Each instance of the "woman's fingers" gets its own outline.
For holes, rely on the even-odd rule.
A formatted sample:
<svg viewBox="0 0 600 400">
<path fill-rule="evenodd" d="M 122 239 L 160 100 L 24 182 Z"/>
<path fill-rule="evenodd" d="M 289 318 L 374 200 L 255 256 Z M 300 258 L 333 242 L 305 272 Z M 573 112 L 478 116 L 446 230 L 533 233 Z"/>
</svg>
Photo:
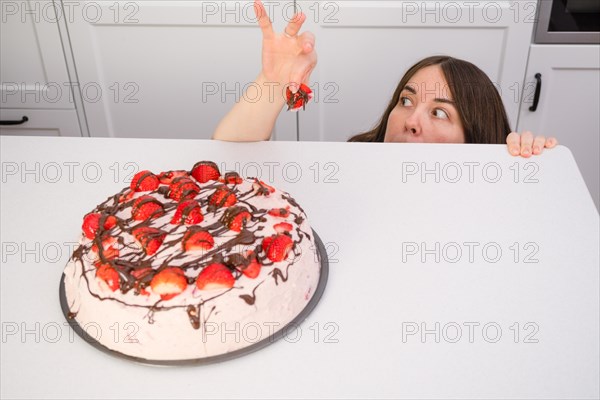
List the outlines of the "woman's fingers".
<svg viewBox="0 0 600 400">
<path fill-rule="evenodd" d="M 532 151 L 534 155 L 538 155 L 541 154 L 545 146 L 546 140 L 545 136 L 540 135 L 536 136 L 533 142 L 533 149 Z"/>
<path fill-rule="evenodd" d="M 300 11 L 299 13 L 295 14 L 291 21 L 288 24 L 284 30 L 285 35 L 290 38 L 295 38 L 297 35 L 306 19 L 306 15 Z"/>
<path fill-rule="evenodd" d="M 262 31 L 263 35 L 265 39 L 270 39 L 275 36 L 273 29 L 271 21 L 261 0 L 255 0 L 254 5 L 254 10 L 260 27 Z"/>
<path fill-rule="evenodd" d="M 557 139 L 553 137 L 551 137 L 546 140 L 545 145 L 546 148 L 550 149 L 556 146 L 558 143 Z"/>
<path fill-rule="evenodd" d="M 520 155 L 523 157 L 527 158 L 532 155 L 538 155 L 542 153 L 545 147 L 549 149 L 555 147 L 559 142 L 553 137 L 547 139 L 541 135 L 534 137 L 533 133 L 526 131 L 521 134 L 516 132 L 512 132 L 508 135 L 506 140 L 509 151 L 511 155 L 516 156 Z"/>
<path fill-rule="evenodd" d="M 308 79 L 310 75 L 316 64 L 315 60 L 311 56 L 303 58 L 293 65 L 292 70 L 290 76 L 290 89 L 293 93 L 297 92 L 299 87 L 301 83 L 309 84 Z"/>
<path fill-rule="evenodd" d="M 301 34 L 298 39 L 302 49 L 303 53 L 307 54 L 310 53 L 314 50 L 315 46 L 315 37 L 313 33 L 308 31 Z"/>
<path fill-rule="evenodd" d="M 521 136 L 521 147 L 520 154 L 521 156 L 526 158 L 530 157 L 532 153 L 533 139 L 533 134 L 529 131 L 525 131 Z"/>
<path fill-rule="evenodd" d="M 516 156 L 520 154 L 520 147 L 521 139 L 520 135 L 516 132 L 512 132 L 507 136 L 507 140 L 506 140 L 509 152 L 511 155 Z"/>
</svg>

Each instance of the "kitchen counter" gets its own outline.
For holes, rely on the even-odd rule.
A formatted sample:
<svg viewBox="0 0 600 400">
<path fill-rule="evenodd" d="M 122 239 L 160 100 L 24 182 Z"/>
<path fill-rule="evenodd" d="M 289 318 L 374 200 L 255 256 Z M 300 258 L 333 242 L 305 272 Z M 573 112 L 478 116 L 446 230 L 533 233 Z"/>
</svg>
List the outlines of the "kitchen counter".
<svg viewBox="0 0 600 400">
<path fill-rule="evenodd" d="M 570 151 L 562 146 L 530 159 L 512 158 L 503 146 L 283 142 L 241 143 L 179 140 L 1 137 L 1 218 L 2 262 L 0 270 L 2 337 L 1 341 L 1 398 L 405 398 L 597 398 L 599 394 L 599 216 Z M 320 303 L 302 324 L 268 347 L 238 359 L 205 366 L 160 368 L 133 363 L 100 352 L 74 334 L 61 313 L 57 294 L 62 271 L 80 234 L 82 217 L 100 202 L 126 185 L 137 170 L 190 169 L 198 160 L 213 160 L 224 170 L 237 170 L 288 191 L 301 205 L 327 248 L 330 266 L 328 284 Z M 127 332 L 117 329 L 104 333 L 119 337 Z"/>
</svg>

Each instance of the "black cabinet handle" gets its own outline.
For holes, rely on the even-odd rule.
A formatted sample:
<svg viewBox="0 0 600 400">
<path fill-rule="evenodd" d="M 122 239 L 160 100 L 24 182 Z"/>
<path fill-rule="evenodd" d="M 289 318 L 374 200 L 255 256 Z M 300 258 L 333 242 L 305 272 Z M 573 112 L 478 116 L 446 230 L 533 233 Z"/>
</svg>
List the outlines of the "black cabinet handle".
<svg viewBox="0 0 600 400">
<path fill-rule="evenodd" d="M 541 77 L 542 77 L 541 73 L 537 73 L 535 76 L 536 82 L 537 80 L 536 87 L 534 96 L 533 105 L 528 109 L 534 113 L 537 109 L 541 92 L 542 82 Z"/>
<path fill-rule="evenodd" d="M 23 116 L 21 120 L 0 120 L 0 125 L 19 125 L 23 124 L 29 120 L 30 119 L 26 116 Z"/>
</svg>

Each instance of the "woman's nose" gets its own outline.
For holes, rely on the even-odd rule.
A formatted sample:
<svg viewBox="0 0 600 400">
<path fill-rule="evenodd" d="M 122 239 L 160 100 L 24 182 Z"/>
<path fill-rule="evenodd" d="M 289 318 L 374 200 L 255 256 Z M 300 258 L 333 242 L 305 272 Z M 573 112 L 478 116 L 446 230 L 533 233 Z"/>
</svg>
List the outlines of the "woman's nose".
<svg viewBox="0 0 600 400">
<path fill-rule="evenodd" d="M 420 135 L 422 131 L 421 128 L 421 124 L 419 115 L 417 111 L 415 111 L 409 115 L 405 122 L 405 129 L 410 132 L 414 135 Z"/>
</svg>

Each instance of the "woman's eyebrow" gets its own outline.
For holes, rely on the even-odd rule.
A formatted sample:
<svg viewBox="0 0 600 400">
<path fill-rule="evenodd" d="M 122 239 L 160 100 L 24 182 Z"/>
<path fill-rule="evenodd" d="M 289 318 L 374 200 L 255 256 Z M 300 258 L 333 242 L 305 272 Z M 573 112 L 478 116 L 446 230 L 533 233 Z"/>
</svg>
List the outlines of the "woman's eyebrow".
<svg viewBox="0 0 600 400">
<path fill-rule="evenodd" d="M 414 87 L 407 85 L 403 88 L 403 92 L 405 90 L 413 94 L 417 94 L 416 89 L 412 88 Z"/>
<path fill-rule="evenodd" d="M 449 104 L 454 106 L 457 104 L 453 101 L 448 99 L 440 98 L 435 98 L 434 101 L 435 102 Z"/>
</svg>

